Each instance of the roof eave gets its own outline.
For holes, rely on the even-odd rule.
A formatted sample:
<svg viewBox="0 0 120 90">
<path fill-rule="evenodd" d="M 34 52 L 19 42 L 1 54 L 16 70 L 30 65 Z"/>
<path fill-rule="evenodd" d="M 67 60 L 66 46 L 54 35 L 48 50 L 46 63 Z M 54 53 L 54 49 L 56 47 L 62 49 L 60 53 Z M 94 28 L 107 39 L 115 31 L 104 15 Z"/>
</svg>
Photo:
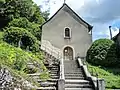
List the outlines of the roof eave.
<svg viewBox="0 0 120 90">
<path fill-rule="evenodd" d="M 88 26 L 89 32 L 93 29 L 93 26 L 90 25 Z"/>
</svg>

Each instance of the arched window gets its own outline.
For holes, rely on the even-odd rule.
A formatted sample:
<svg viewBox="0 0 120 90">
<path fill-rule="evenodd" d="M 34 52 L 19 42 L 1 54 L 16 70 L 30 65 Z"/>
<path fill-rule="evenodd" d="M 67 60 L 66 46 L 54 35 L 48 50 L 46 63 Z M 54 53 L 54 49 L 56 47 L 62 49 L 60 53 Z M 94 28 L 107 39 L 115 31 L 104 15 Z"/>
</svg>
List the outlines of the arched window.
<svg viewBox="0 0 120 90">
<path fill-rule="evenodd" d="M 68 38 L 68 40 L 71 36 L 71 33 L 70 28 L 66 27 L 68 28 L 65 28 L 64 34 L 64 38 Z"/>
</svg>

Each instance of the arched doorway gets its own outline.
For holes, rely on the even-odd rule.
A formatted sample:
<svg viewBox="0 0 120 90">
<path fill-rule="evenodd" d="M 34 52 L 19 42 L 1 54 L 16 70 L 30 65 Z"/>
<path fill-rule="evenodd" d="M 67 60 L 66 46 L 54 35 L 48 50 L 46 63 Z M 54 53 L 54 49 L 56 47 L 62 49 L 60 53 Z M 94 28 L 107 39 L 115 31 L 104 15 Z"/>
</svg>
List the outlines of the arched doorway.
<svg viewBox="0 0 120 90">
<path fill-rule="evenodd" d="M 64 59 L 67 60 L 73 60 L 73 49 L 70 47 L 65 47 L 63 51 Z"/>
</svg>

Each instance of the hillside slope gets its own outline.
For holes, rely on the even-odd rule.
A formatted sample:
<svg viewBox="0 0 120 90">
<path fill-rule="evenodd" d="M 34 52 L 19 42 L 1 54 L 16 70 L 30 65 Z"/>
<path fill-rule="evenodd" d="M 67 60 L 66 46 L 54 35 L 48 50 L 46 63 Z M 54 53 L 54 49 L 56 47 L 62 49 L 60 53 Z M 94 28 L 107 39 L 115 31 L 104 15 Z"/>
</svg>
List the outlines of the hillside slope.
<svg viewBox="0 0 120 90">
<path fill-rule="evenodd" d="M 9 77 L 9 79 L 12 78 L 11 82 L 7 81 L 10 83 L 12 82 L 12 87 L 13 85 L 17 87 L 18 87 L 18 85 L 23 87 L 21 88 L 32 88 L 34 86 L 39 86 L 34 80 L 27 75 L 27 74 L 39 72 L 44 73 L 48 72 L 47 71 L 47 70 L 44 65 L 42 59 L 43 61 L 43 54 L 41 53 L 37 53 L 36 55 L 30 52 L 25 51 L 21 50 L 23 49 L 17 48 L 2 41 L 0 41 L 0 65 L 1 69 L 0 67 L 1 74 L 2 72 L 4 76 L 5 73 L 4 72 L 9 72 L 9 73 L 11 77 Z M 29 67 L 27 64 L 30 63 L 34 63 L 34 67 Z M 26 81 L 29 82 L 24 86 L 22 86 Z M 4 81 L 7 79 L 3 78 L 3 82 Z M 27 84 L 29 84 L 28 87 L 26 87 Z M 45 75 L 47 75 L 46 73 Z M 1 75 L 0 77 L 2 77 Z M 4 83 L 3 85 L 5 85 Z M 5 71 L 6 70 L 8 71 Z"/>
<path fill-rule="evenodd" d="M 103 78 L 105 81 L 106 85 L 106 89 L 120 89 L 120 69 L 118 68 L 108 68 L 97 66 L 95 66 L 88 64 L 88 68 L 92 75 L 95 76 L 96 76 L 96 72 L 97 73 L 99 78 Z"/>
</svg>

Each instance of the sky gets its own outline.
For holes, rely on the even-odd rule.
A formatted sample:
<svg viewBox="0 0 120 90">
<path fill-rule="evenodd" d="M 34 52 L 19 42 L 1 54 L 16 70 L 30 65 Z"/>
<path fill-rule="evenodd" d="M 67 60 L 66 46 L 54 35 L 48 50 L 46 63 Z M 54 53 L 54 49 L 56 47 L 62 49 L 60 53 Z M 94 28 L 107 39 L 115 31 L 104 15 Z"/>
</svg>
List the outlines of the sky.
<svg viewBox="0 0 120 90">
<path fill-rule="evenodd" d="M 80 17 L 86 21 L 91 25 L 93 26 L 93 31 L 92 29 L 93 35 L 93 40 L 99 39 L 102 38 L 110 38 L 109 27 L 110 26 L 112 26 L 112 36 L 114 36 L 119 32 L 120 24 L 120 0 L 66 0 L 66 4 L 68 4 Z M 64 1 L 65 0 L 32 0 L 38 5 L 40 5 L 43 11 L 49 9 L 50 9 L 50 14 L 49 18 L 50 17 L 63 5 Z M 50 2 L 47 4 L 45 4 L 45 2 Z"/>
</svg>

